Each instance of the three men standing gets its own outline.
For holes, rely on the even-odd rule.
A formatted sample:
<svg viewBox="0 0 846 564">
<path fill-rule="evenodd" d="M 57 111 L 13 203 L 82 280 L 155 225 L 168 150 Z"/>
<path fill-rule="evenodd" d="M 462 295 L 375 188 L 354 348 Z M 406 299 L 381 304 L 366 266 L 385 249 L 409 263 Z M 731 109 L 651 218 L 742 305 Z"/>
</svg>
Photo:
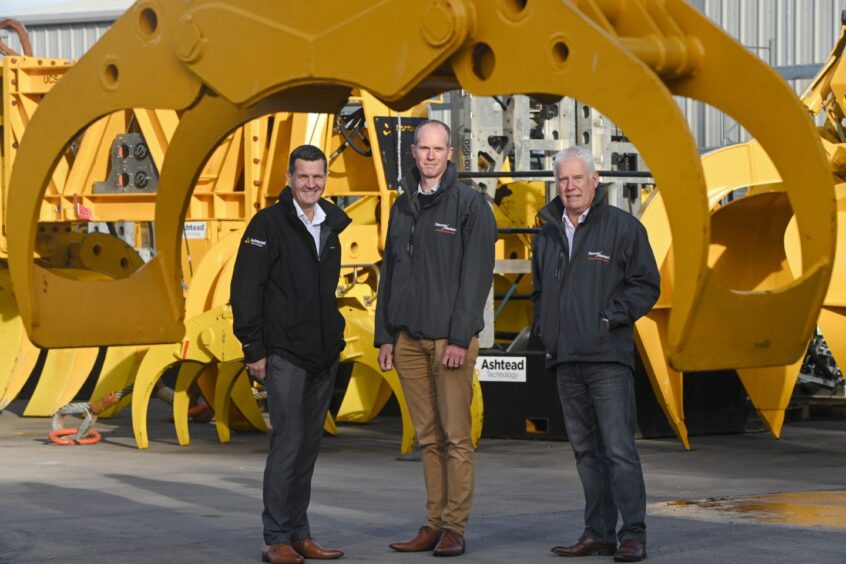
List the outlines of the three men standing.
<svg viewBox="0 0 846 564">
<path fill-rule="evenodd" d="M 272 430 L 263 486 L 264 510 L 262 516 L 265 547 L 261 559 L 272 564 L 301 564 L 305 559 L 334 559 L 344 555 L 340 550 L 323 548 L 312 539 L 307 515 L 314 467 L 319 452 L 323 425 L 333 391 L 339 356 L 344 347 L 344 320 L 337 306 L 335 295 L 340 273 L 341 250 L 338 235 L 351 221 L 340 208 L 321 198 L 326 185 L 327 161 L 323 151 L 311 145 L 302 145 L 290 154 L 286 186 L 276 204 L 258 212 L 250 222 L 238 252 L 231 287 L 231 298 L 235 334 L 242 344 L 247 369 L 255 377 L 264 381 Z"/>
<path fill-rule="evenodd" d="M 634 442 L 633 323 L 653 306 L 660 294 L 660 278 L 644 227 L 634 217 L 603 202 L 592 154 L 581 147 L 571 147 L 556 155 L 554 165 L 558 195 L 539 215 L 547 222 L 536 239 L 533 258 L 535 330 L 544 342 L 547 368 L 555 369 L 565 422 L 585 494 L 585 529 L 576 544 L 551 549 L 560 556 L 613 555 L 617 561 L 639 561 L 646 557 L 645 494 L 642 472 Z M 412 151 L 416 163 L 392 209 L 378 292 L 375 332 L 381 370 L 397 368 L 423 455 L 427 522 L 411 540 L 389 545 L 399 552 L 433 551 L 435 556 L 453 556 L 465 553 L 464 533 L 472 503 L 474 475 L 470 409 L 473 373 L 484 305 L 492 285 L 496 223 L 484 196 L 457 181 L 448 125 L 430 119 L 418 126 Z M 328 161 L 320 149 L 304 144 L 289 156 L 288 185 L 275 205 L 258 212 L 248 226 L 236 260 L 231 289 L 235 333 L 242 344 L 249 373 L 265 382 L 273 434 L 263 484 L 264 561 L 276 564 L 300 564 L 305 559 L 341 558 L 341 550 L 321 548 L 312 538 L 307 515 L 313 473 L 343 342 L 344 321 L 334 301 L 341 259 L 339 234 L 351 221 L 343 211 L 321 197 L 325 188 Z M 623 522 L 615 537 L 619 511 Z"/>
<path fill-rule="evenodd" d="M 535 330 L 545 344 L 547 368 L 555 370 L 568 435 L 585 495 L 585 529 L 575 545 L 554 547 L 552 551 L 561 556 L 614 555 L 616 561 L 639 561 L 646 557 L 645 490 L 641 467 L 634 440 L 635 423 L 633 323 L 652 308 L 660 293 L 660 277 L 645 229 L 634 216 L 604 203 L 593 156 L 583 147 L 570 147 L 556 155 L 554 166 L 558 195 L 539 214 L 546 223 L 536 239 L 533 256 L 533 293 Z M 623 524 L 614 537 L 619 513 Z"/>
<path fill-rule="evenodd" d="M 474 477 L 470 406 L 472 395 L 472 379 L 478 348 L 477 336 L 483 327 L 483 308 L 492 286 L 496 226 L 493 214 L 482 193 L 458 183 L 456 167 L 450 160 L 453 152 L 448 125 L 430 119 L 416 128 L 412 153 L 417 165 L 404 180 L 404 190 L 392 208 L 383 261 L 376 313 L 375 344 L 379 349 L 379 365 L 384 372 L 396 366 L 422 452 L 424 475 L 427 494 L 427 523 L 412 540 L 390 544 L 390 548 L 402 552 L 433 551 L 435 556 L 453 556 L 465 553 L 464 533 L 472 502 Z"/>
</svg>

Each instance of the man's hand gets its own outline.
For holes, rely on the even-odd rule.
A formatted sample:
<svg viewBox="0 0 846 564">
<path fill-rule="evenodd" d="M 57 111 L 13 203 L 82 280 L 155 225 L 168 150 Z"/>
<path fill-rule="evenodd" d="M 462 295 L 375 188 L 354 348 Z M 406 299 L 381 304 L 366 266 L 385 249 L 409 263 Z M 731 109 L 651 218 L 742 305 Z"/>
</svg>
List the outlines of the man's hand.
<svg viewBox="0 0 846 564">
<path fill-rule="evenodd" d="M 378 358 L 378 362 L 381 369 L 384 372 L 391 370 L 393 367 L 393 354 L 394 344 L 384 344 L 380 346 Z"/>
<path fill-rule="evenodd" d="M 450 344 L 445 347 L 442 359 L 442 364 L 448 368 L 460 368 L 463 364 L 466 356 L 467 348 L 456 345 L 452 345 Z"/>
<path fill-rule="evenodd" d="M 256 378 L 260 380 L 264 380 L 266 376 L 266 364 L 267 360 L 266 357 L 252 363 L 245 363 L 249 374 Z"/>
</svg>

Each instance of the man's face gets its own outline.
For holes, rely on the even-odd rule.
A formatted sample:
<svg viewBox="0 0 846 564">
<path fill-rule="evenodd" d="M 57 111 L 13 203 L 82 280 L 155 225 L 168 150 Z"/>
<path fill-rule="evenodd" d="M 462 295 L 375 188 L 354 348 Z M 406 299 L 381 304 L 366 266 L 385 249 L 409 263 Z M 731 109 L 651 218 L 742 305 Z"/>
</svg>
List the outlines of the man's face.
<svg viewBox="0 0 846 564">
<path fill-rule="evenodd" d="M 558 194 L 566 210 L 572 215 L 580 215 L 592 205 L 599 182 L 598 173 L 589 173 L 586 164 L 578 158 L 568 158 L 558 164 L 558 177 L 557 188 Z"/>
<path fill-rule="evenodd" d="M 416 144 L 411 147 L 413 155 L 422 178 L 438 182 L 446 170 L 449 161 L 452 157 L 453 149 L 449 145 L 449 140 L 446 130 L 438 124 L 427 124 L 419 132 L 419 138 Z"/>
<path fill-rule="evenodd" d="M 296 159 L 294 173 L 287 172 L 287 181 L 292 190 L 294 198 L 303 210 L 304 209 L 313 207 L 320 199 L 325 189 L 326 181 L 325 165 L 324 161 L 320 159 L 311 161 L 300 159 Z"/>
</svg>

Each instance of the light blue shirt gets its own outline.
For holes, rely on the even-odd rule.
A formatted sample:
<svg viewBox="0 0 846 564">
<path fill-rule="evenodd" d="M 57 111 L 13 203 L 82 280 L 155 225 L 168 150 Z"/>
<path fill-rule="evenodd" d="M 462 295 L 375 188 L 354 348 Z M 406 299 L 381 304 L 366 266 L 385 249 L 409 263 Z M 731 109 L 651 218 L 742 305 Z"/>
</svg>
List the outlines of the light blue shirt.
<svg viewBox="0 0 846 564">
<path fill-rule="evenodd" d="M 302 222 L 314 240 L 318 256 L 320 252 L 320 225 L 326 220 L 326 215 L 319 203 L 315 203 L 313 218 L 310 222 L 305 213 L 294 198 L 293 200 L 294 206 L 298 217 Z"/>
<path fill-rule="evenodd" d="M 566 236 L 568 241 L 568 259 L 572 259 L 574 233 L 576 228 L 570 220 L 565 208 L 562 218 L 564 223 Z M 579 216 L 578 224 L 581 225 L 585 220 L 590 210 L 589 206 L 582 215 Z"/>
<path fill-rule="evenodd" d="M 439 182 L 437 185 L 432 188 L 427 192 L 423 190 L 422 184 L 418 183 L 418 193 L 427 194 L 432 194 L 436 192 L 440 187 L 441 183 Z"/>
</svg>

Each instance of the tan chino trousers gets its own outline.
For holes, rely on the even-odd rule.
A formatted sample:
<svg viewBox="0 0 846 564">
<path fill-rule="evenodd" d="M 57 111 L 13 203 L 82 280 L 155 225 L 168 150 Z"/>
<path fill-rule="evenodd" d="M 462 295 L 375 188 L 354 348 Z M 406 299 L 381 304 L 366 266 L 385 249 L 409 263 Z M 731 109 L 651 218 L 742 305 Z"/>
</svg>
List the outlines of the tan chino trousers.
<svg viewBox="0 0 846 564">
<path fill-rule="evenodd" d="M 463 535 L 466 527 L 472 502 L 474 478 L 473 461 L 474 452 L 471 437 L 471 422 L 472 379 L 479 343 L 474 337 L 461 368 L 447 368 L 440 363 L 448 340 L 413 339 L 401 331 L 394 349 L 394 364 L 398 372 L 422 453 L 424 476 L 427 493 L 427 524 L 437 530 L 449 528 Z"/>
</svg>

